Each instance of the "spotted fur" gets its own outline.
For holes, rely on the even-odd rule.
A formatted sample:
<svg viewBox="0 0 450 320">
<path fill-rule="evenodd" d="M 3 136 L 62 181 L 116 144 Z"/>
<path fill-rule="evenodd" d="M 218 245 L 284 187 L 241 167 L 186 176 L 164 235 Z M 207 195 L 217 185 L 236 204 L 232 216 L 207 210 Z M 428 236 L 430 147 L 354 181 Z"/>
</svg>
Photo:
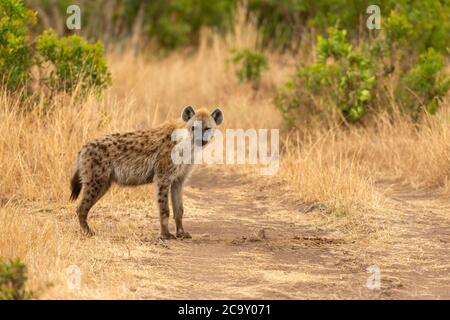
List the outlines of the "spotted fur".
<svg viewBox="0 0 450 320">
<path fill-rule="evenodd" d="M 71 199 L 75 200 L 82 191 L 82 197 L 77 209 L 77 213 L 82 231 L 89 236 L 94 234 L 87 222 L 88 213 L 93 206 L 108 190 L 113 182 L 123 186 L 135 186 L 156 182 L 156 195 L 159 209 L 161 229 L 160 238 L 165 239 L 176 238 L 168 230 L 169 209 L 169 189 L 171 197 L 172 208 L 176 226 L 176 236 L 183 238 L 190 238 L 190 234 L 184 231 L 182 223 L 183 212 L 182 193 L 183 185 L 193 168 L 191 164 L 176 164 L 172 161 L 171 154 L 173 148 L 177 142 L 172 140 L 173 130 L 186 128 L 190 134 L 187 138 L 192 140 L 192 147 L 196 141 L 193 132 L 194 123 L 201 123 L 202 128 L 214 129 L 223 122 L 223 112 L 216 108 L 211 114 L 205 109 L 201 109 L 196 112 L 189 106 L 183 110 L 181 120 L 170 121 L 150 130 L 111 134 L 92 141 L 83 146 L 78 154 L 74 172 L 71 182 Z M 205 145 L 208 141 L 202 139 L 201 145 Z"/>
</svg>

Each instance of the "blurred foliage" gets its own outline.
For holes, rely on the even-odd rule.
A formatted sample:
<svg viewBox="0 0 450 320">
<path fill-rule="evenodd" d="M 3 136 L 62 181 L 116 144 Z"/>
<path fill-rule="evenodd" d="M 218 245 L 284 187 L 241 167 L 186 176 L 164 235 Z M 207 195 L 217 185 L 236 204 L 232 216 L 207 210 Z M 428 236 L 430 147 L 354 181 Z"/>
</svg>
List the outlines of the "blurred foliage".
<svg viewBox="0 0 450 320">
<path fill-rule="evenodd" d="M 236 74 L 240 82 L 259 82 L 261 77 L 261 72 L 268 69 L 268 62 L 266 57 L 261 53 L 255 52 L 248 48 L 240 49 L 241 50 L 235 49 L 231 50 L 232 56 L 230 60 L 232 63 L 238 66 L 238 69 L 236 70 Z"/>
<path fill-rule="evenodd" d="M 26 273 L 26 267 L 20 260 L 20 259 L 5 261 L 0 261 L 0 300 L 24 300 L 32 298 L 32 293 L 24 289 L 25 284 L 27 280 Z"/>
<path fill-rule="evenodd" d="M 401 85 L 399 86 L 398 91 L 401 98 L 409 108 L 417 110 L 417 106 L 423 106 L 430 113 L 435 113 L 439 107 L 439 103 L 448 91 L 450 87 L 450 76 L 444 69 L 445 67 L 444 60 L 441 54 L 430 48 L 427 52 L 420 55 L 418 61 L 404 77 Z"/>
<path fill-rule="evenodd" d="M 412 37 L 413 33 L 413 26 L 410 22 L 405 15 L 401 15 L 394 11 L 387 17 L 385 22 L 384 27 L 386 34 L 386 43 L 389 48 L 393 48 L 396 45 L 406 46 L 408 44 L 408 40 Z"/>
<path fill-rule="evenodd" d="M 395 4 L 390 12 L 389 17 L 397 15 L 405 21 L 405 25 L 413 26 L 413 30 L 406 32 L 403 37 L 408 40 L 408 45 L 413 47 L 419 52 L 424 52 L 433 47 L 436 51 L 444 52 L 449 45 L 450 41 L 450 3 L 446 0 L 401 0 L 393 2 Z M 409 29 L 410 27 L 405 27 Z"/>
<path fill-rule="evenodd" d="M 177 0 L 157 1 L 135 0 L 101 0 L 97 1 L 81 0 L 75 3 L 80 6 L 82 14 L 82 34 L 89 38 L 102 39 L 108 42 L 120 42 L 133 37 L 137 33 L 140 38 L 156 41 L 161 48 L 168 50 L 176 49 L 182 46 L 198 44 L 201 30 L 206 27 L 220 33 L 226 32 L 232 29 L 238 0 Z M 47 25 L 41 26 L 45 28 L 52 27 L 59 31 L 60 35 L 70 33 L 70 31 L 52 24 L 52 22 L 58 22 L 65 21 L 67 5 L 74 4 L 66 0 L 62 1 L 52 0 L 27 0 L 28 4 L 35 8 L 39 8 L 39 12 L 47 17 L 41 22 L 48 21 Z"/>
<path fill-rule="evenodd" d="M 387 0 L 367 1 L 337 0 L 332 1 L 322 0 L 205 0 L 177 0 L 157 1 L 135 0 L 100 0 L 96 1 L 80 0 L 75 3 L 80 6 L 82 14 L 82 34 L 87 37 L 112 41 L 120 41 L 141 29 L 145 32 L 141 35 L 157 41 L 162 48 L 173 49 L 183 46 L 198 44 L 199 35 L 202 29 L 206 27 L 222 33 L 232 31 L 238 8 L 242 7 L 247 13 L 247 18 L 255 18 L 259 28 L 263 47 L 286 48 L 297 49 L 304 35 L 313 29 L 324 35 L 329 27 L 337 26 L 348 31 L 350 39 L 368 37 L 374 32 L 366 28 L 367 7 L 374 4 L 380 6 L 382 19 L 382 29 L 387 28 L 386 37 L 389 42 L 396 42 L 402 39 L 405 45 L 412 46 L 421 54 L 431 47 L 444 53 L 450 41 L 450 6 L 447 0 Z M 62 26 L 67 16 L 66 9 L 72 3 L 68 0 L 25 0 L 31 7 L 37 9 L 42 18 L 39 23 L 65 33 L 71 33 Z"/>
<path fill-rule="evenodd" d="M 0 79 L 11 92 L 20 89 L 25 89 L 21 92 L 26 93 L 30 81 L 37 80 L 46 85 L 52 92 L 63 90 L 71 92 L 77 84 L 81 83 L 81 90 L 93 89 L 99 92 L 111 83 L 111 77 L 104 56 L 103 45 L 99 42 L 90 45 L 83 37 L 76 35 L 58 38 L 55 32 L 51 30 L 46 31 L 35 39 L 31 35 L 30 27 L 36 22 L 36 12 L 25 7 L 23 1 L 17 0 L 0 0 Z M 51 68 L 49 77 L 44 79 L 32 79 L 32 68 L 36 67 L 41 75 L 46 74 L 46 69 L 50 64 Z"/>
<path fill-rule="evenodd" d="M 172 49 L 189 44 L 197 44 L 200 31 L 202 27 L 209 27 L 219 32 L 224 32 L 230 30 L 233 25 L 233 17 L 236 6 L 236 1 L 224 0 L 217 0 L 213 1 L 205 0 L 173 0 L 169 1 L 152 1 L 147 5 L 146 16 L 146 29 L 150 37 L 154 37 L 163 48 Z"/>
<path fill-rule="evenodd" d="M 298 108 L 308 108 L 311 115 L 322 110 L 321 105 L 336 106 L 347 121 L 353 122 L 361 119 L 366 112 L 367 107 L 373 95 L 372 91 L 375 80 L 375 76 L 370 57 L 359 50 L 352 47 L 348 41 L 346 31 L 330 28 L 328 38 L 318 36 L 317 45 L 316 62 L 300 66 L 294 80 L 285 85 L 276 99 L 276 104 L 289 124 L 294 124 Z"/>
<path fill-rule="evenodd" d="M 78 0 L 82 15 L 82 29 L 76 33 L 88 39 L 101 39 L 107 45 L 124 49 L 129 42 L 137 51 L 154 42 L 165 52 L 186 47 L 195 47 L 199 44 L 203 29 L 208 28 L 220 34 L 233 32 L 239 9 L 243 9 L 248 20 L 255 21 L 258 29 L 258 42 L 255 51 L 245 49 L 235 52 L 234 59 L 240 81 L 258 82 L 262 71 L 268 67 L 266 60 L 258 51 L 279 50 L 286 52 L 301 50 L 306 57 L 291 81 L 282 88 L 276 98 L 277 104 L 284 116 L 292 121 L 306 110 L 312 114 L 338 110 L 347 122 L 359 122 L 382 106 L 400 106 L 405 112 L 425 109 L 431 112 L 436 111 L 448 90 L 448 76 L 445 70 L 449 57 L 450 29 L 450 6 L 447 0 L 380 0 L 374 1 L 328 0 L 178 0 L 156 1 L 134 0 Z M 58 36 L 66 36 L 75 33 L 65 28 L 66 10 L 70 0 L 26 0 L 27 4 L 38 12 L 39 22 L 34 27 L 32 15 L 7 13 L 2 8 L 2 15 L 21 20 L 20 27 L 8 27 L 8 19 L 1 21 L 1 26 L 14 36 L 0 36 L 3 52 L 10 52 L 8 46 L 21 53 L 13 54 L 23 60 L 21 67 L 13 68 L 7 54 L 0 61 L 1 75 L 12 74 L 10 87 L 15 86 L 28 78 L 30 56 L 27 35 L 30 26 L 35 34 L 52 27 Z M 55 50 L 50 58 L 49 48 L 45 50 L 48 60 L 55 64 L 55 72 L 48 81 L 51 87 L 70 87 L 86 68 L 92 73 L 86 83 L 102 88 L 109 82 L 100 48 L 96 47 L 78 55 L 78 50 Z M 365 25 L 370 14 L 366 12 L 368 5 L 379 5 L 381 12 L 381 30 L 370 30 Z M 77 40 L 80 48 L 88 49 L 78 37 L 69 41 L 45 40 L 62 46 Z M 77 61 L 73 65 L 63 61 L 73 55 Z M 5 3 L 19 3 L 18 0 L 0 0 L 3 8 Z"/>
<path fill-rule="evenodd" d="M 108 70 L 104 53 L 103 45 L 99 42 L 91 45 L 82 37 L 78 35 L 74 35 L 69 37 L 58 38 L 55 32 L 51 30 L 47 30 L 42 35 L 37 38 L 37 50 L 40 60 L 40 65 L 44 62 L 51 62 L 53 69 L 45 83 L 53 90 L 64 90 L 70 92 L 79 84 L 81 85 L 81 90 L 84 91 L 91 88 L 100 92 L 111 83 L 111 76 Z"/>
<path fill-rule="evenodd" d="M 30 77 L 29 72 L 32 65 L 32 49 L 29 45 L 29 41 L 28 37 L 29 29 L 36 21 L 35 13 L 31 10 L 25 8 L 20 0 L 0 0 L 0 80 L 4 81 L 9 89 L 14 90 L 27 81 Z"/>
<path fill-rule="evenodd" d="M 248 0 L 248 13 L 256 16 L 261 32 L 264 46 L 271 45 L 277 48 L 298 48 L 301 41 L 301 35 L 305 34 L 307 30 L 313 28 L 323 34 L 328 27 L 338 25 L 342 28 L 348 30 L 351 38 L 365 36 L 372 32 L 365 27 L 367 15 L 366 10 L 369 5 L 375 4 L 380 7 L 382 19 L 386 17 L 382 27 L 386 28 L 386 23 L 393 26 L 390 29 L 401 34 L 389 34 L 390 38 L 395 41 L 399 38 L 408 39 L 408 46 L 416 46 L 419 52 L 425 51 L 430 46 L 440 51 L 444 51 L 450 41 L 450 6 L 447 0 L 391 0 L 365 1 L 339 0 L 330 1 L 324 0 Z M 400 23 L 404 29 L 398 28 Z M 412 25 L 416 31 L 412 33 Z"/>
<path fill-rule="evenodd" d="M 365 23 L 368 15 L 365 11 L 370 4 L 378 5 L 381 9 L 383 29 L 388 25 L 393 25 L 392 29 L 401 34 L 390 34 L 389 38 L 395 39 L 399 37 L 409 39 L 409 46 L 415 45 L 419 52 L 425 52 L 429 46 L 443 52 L 450 41 L 450 6 L 447 0 L 390 0 L 364 1 L 342 0 L 246 0 L 177 0 L 157 1 L 135 0 L 100 0 L 96 1 L 80 0 L 76 3 L 81 7 L 83 24 L 82 32 L 86 37 L 113 41 L 121 40 L 125 37 L 131 37 L 139 25 L 148 39 L 155 39 L 160 46 L 167 49 L 174 49 L 182 46 L 198 44 L 199 35 L 202 28 L 207 27 L 222 33 L 232 31 L 238 7 L 245 8 L 248 18 L 255 18 L 260 32 L 262 46 L 285 49 L 297 49 L 303 37 L 312 29 L 324 34 L 329 27 L 339 24 L 341 28 L 348 30 L 350 38 L 368 36 L 371 31 L 366 28 Z M 59 23 L 65 20 L 67 6 L 73 3 L 67 0 L 26 0 L 34 8 L 39 8 L 39 14 L 48 16 L 43 21 L 49 20 Z M 57 25 L 46 25 L 53 28 L 58 29 Z M 412 25 L 417 31 L 412 33 Z M 398 24 L 402 25 L 405 29 L 399 28 Z M 64 29 L 60 32 L 69 32 Z"/>
<path fill-rule="evenodd" d="M 432 48 L 418 57 L 417 61 L 411 60 L 401 61 L 406 67 L 395 70 L 390 60 L 385 61 L 381 58 L 387 49 L 391 54 L 394 44 L 404 40 L 400 35 L 408 35 L 402 23 L 391 24 L 381 36 L 391 39 L 380 46 L 380 41 L 372 41 L 369 46 L 365 43 L 355 47 L 349 43 L 346 30 L 330 28 L 327 39 L 318 35 L 315 62 L 301 65 L 292 80 L 281 87 L 275 100 L 277 107 L 282 113 L 288 125 L 295 125 L 297 119 L 307 116 L 332 111 L 335 107 L 341 112 L 346 122 L 356 122 L 361 120 L 371 106 L 373 110 L 380 109 L 384 105 L 388 105 L 386 97 L 386 91 L 383 84 L 393 73 L 399 79 L 396 86 L 396 102 L 406 112 L 413 111 L 412 116 L 417 117 L 419 111 L 424 109 L 431 113 L 438 111 L 440 103 L 450 88 L 450 76 L 445 70 L 445 61 L 443 55 Z M 395 26 L 401 29 L 396 31 Z M 398 50 L 393 53 L 398 54 Z"/>
</svg>

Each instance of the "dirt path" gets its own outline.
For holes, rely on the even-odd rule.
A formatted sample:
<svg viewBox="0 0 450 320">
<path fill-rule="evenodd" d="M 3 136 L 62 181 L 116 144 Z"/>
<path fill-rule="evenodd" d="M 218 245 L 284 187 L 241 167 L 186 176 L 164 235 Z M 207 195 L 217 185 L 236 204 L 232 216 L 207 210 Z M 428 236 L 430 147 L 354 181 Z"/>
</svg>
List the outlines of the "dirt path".
<svg viewBox="0 0 450 320">
<path fill-rule="evenodd" d="M 98 288 L 104 287 L 102 276 L 109 277 L 111 273 L 116 274 L 116 288 L 122 290 L 113 297 L 144 299 L 148 298 L 201 299 L 314 299 L 342 298 L 346 299 L 439 298 L 450 298 L 450 252 L 449 203 L 443 203 L 429 195 L 404 188 L 396 189 L 384 183 L 379 188 L 389 189 L 393 210 L 374 223 L 388 226 L 389 232 L 376 236 L 373 242 L 370 237 L 350 238 L 318 221 L 322 209 L 296 201 L 280 190 L 281 186 L 276 184 L 265 184 L 237 173 L 223 173 L 201 168 L 192 178 L 185 189 L 185 228 L 193 235 L 193 239 L 162 242 L 155 240 L 158 233 L 158 220 L 155 214 L 143 214 L 144 207 L 129 210 L 124 214 L 100 204 L 90 219 L 98 234 L 94 238 L 81 240 L 82 250 L 92 249 L 93 256 L 88 264 L 93 275 L 86 282 L 95 281 Z M 365 286 L 369 275 L 366 268 L 376 264 L 381 270 L 381 289 L 371 290 Z M 72 217 L 70 232 L 76 232 L 76 223 Z M 59 217 L 67 220 L 67 212 Z"/>
<path fill-rule="evenodd" d="M 393 206 L 396 208 L 395 215 L 387 222 L 392 224 L 393 234 L 387 243 L 387 250 L 383 253 L 386 260 L 390 260 L 386 265 L 386 274 L 393 277 L 394 297 L 404 298 L 445 299 L 450 299 L 450 201 L 435 194 L 435 190 L 414 190 L 410 187 L 393 184 L 390 188 L 392 192 L 389 192 Z"/>
</svg>

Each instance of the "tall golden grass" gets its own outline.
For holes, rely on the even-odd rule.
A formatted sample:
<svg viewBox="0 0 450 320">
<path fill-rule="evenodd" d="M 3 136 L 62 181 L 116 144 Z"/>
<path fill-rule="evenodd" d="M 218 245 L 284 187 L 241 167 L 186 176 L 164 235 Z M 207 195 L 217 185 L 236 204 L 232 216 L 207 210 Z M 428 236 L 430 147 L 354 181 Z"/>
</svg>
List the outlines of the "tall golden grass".
<svg viewBox="0 0 450 320">
<path fill-rule="evenodd" d="M 286 147 L 283 155 L 281 175 L 285 176 L 290 185 L 295 188 L 303 198 L 311 200 L 330 201 L 344 206 L 374 203 L 378 202 L 375 183 L 379 181 L 407 183 L 416 188 L 432 188 L 444 194 L 449 194 L 450 152 L 450 130 L 449 126 L 450 116 L 447 102 L 437 115 L 427 116 L 418 124 L 407 117 L 380 114 L 374 119 L 374 123 L 368 126 L 351 128 L 334 127 L 330 129 L 318 128 L 294 139 L 295 133 L 286 137 L 285 143 Z"/>
<path fill-rule="evenodd" d="M 91 95 L 82 103 L 75 97 L 57 96 L 49 103 L 42 101 L 24 102 L 3 91 L 0 95 L 0 143 L 0 161 L 3 170 L 0 179 L 0 197 L 2 204 L 18 201 L 46 201 L 65 198 L 67 191 L 67 183 L 75 156 L 81 145 L 94 137 L 113 132 L 143 129 L 154 126 L 169 118 L 178 117 L 183 106 L 188 105 L 213 107 L 218 106 L 224 109 L 227 128 L 281 128 L 284 133 L 282 119 L 273 103 L 273 96 L 278 85 L 284 81 L 293 70 L 292 65 L 285 65 L 283 56 L 271 56 L 271 70 L 263 76 L 263 88 L 256 92 L 248 85 L 240 85 L 234 76 L 232 66 L 225 64 L 229 51 L 227 47 L 218 48 L 213 46 L 190 55 L 176 54 L 162 60 L 148 60 L 144 57 L 110 55 L 109 62 L 114 78 L 114 83 L 101 100 Z M 413 122 L 407 117 L 379 114 L 369 126 L 349 128 L 335 126 L 331 128 L 312 127 L 298 132 L 289 132 L 282 136 L 281 176 L 285 176 L 288 183 L 299 192 L 299 196 L 311 200 L 328 201 L 332 199 L 346 204 L 346 199 L 353 203 L 359 199 L 364 204 L 373 192 L 371 187 L 376 179 L 400 179 L 419 187 L 441 187 L 443 191 L 448 191 L 449 158 L 449 114 L 448 101 L 444 101 L 439 114 L 425 117 L 420 123 Z"/>
<path fill-rule="evenodd" d="M 20 256 L 30 268 L 31 276 L 30 285 L 35 291 L 49 283 L 57 282 L 64 276 L 61 266 L 67 264 L 71 249 L 78 240 L 62 232 L 57 223 L 48 217 L 37 223 L 30 212 L 44 208 L 74 208 L 68 204 L 70 176 L 77 151 L 88 140 L 108 133 L 149 128 L 171 117 L 178 117 L 183 106 L 188 105 L 212 107 L 219 106 L 224 110 L 226 128 L 283 128 L 283 122 L 273 103 L 273 96 L 277 87 L 293 73 L 297 62 L 294 57 L 268 52 L 270 70 L 263 75 L 260 89 L 256 91 L 249 85 L 239 84 L 234 74 L 233 66 L 226 63 L 231 47 L 254 46 L 255 37 L 251 30 L 242 29 L 236 38 L 221 40 L 208 34 L 210 45 L 203 44 L 197 52 L 177 52 L 165 58 L 109 53 L 108 60 L 113 76 L 113 86 L 99 99 L 92 95 L 81 103 L 75 96 L 59 95 L 49 102 L 36 99 L 26 103 L 5 91 L 0 93 L 0 226 L 0 256 L 6 258 Z M 437 115 L 427 117 L 419 124 L 400 116 L 379 115 L 366 127 L 347 128 L 336 126 L 329 129 L 311 127 L 307 130 L 289 132 L 283 131 L 279 173 L 270 179 L 281 179 L 292 192 L 300 199 L 325 203 L 340 210 L 363 212 L 367 209 L 383 206 L 383 191 L 376 186 L 378 180 L 402 181 L 417 187 L 433 187 L 449 195 L 450 146 L 449 103 L 446 99 Z M 146 201 L 149 190 L 139 189 L 114 191 L 106 199 L 115 197 Z"/>
</svg>

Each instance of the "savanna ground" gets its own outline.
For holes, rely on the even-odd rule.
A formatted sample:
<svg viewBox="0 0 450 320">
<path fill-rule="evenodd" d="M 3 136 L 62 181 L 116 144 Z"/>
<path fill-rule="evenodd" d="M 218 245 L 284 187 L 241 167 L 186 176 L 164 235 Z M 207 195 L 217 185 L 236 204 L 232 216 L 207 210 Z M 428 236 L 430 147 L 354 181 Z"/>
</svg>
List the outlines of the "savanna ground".
<svg viewBox="0 0 450 320">
<path fill-rule="evenodd" d="M 268 53 L 271 69 L 263 75 L 259 90 L 237 83 L 233 68 L 225 63 L 230 47 L 253 44 L 252 32 L 243 30 L 232 39 L 222 40 L 214 39 L 208 46 L 202 45 L 197 52 L 175 53 L 164 59 L 109 53 L 108 60 L 113 76 L 113 85 L 101 99 L 91 96 L 81 104 L 73 97 L 55 96 L 50 105 L 34 100 L 32 109 L 20 114 L 21 102 L 3 92 L 0 98 L 0 256 L 8 258 L 20 257 L 28 267 L 29 277 L 28 287 L 38 299 L 100 298 L 175 299 L 225 298 L 284 299 L 312 298 L 379 299 L 414 298 L 439 299 L 450 298 L 450 193 L 448 181 L 450 165 L 450 138 L 448 97 L 437 115 L 426 117 L 419 126 L 400 116 L 394 123 L 381 115 L 369 126 L 350 129 L 340 126 L 327 130 L 316 128 L 281 133 L 280 169 L 275 176 L 262 177 L 256 167 L 219 165 L 199 167 L 185 188 L 185 228 L 193 235 L 193 239 L 162 242 L 158 240 L 159 220 L 151 186 L 132 188 L 113 188 L 92 210 L 89 219 L 97 234 L 92 239 L 81 235 L 75 212 L 76 203 L 69 202 L 69 180 L 77 151 L 87 141 L 103 134 L 148 128 L 179 114 L 184 105 L 222 107 L 225 115 L 225 128 L 283 128 L 282 120 L 273 104 L 273 91 L 293 72 L 299 58 Z M 67 284 L 67 267 L 77 264 L 82 272 L 80 290 L 71 290 Z M 372 291 L 365 286 L 369 275 L 366 269 L 376 264 L 381 270 L 381 289 Z"/>
</svg>

